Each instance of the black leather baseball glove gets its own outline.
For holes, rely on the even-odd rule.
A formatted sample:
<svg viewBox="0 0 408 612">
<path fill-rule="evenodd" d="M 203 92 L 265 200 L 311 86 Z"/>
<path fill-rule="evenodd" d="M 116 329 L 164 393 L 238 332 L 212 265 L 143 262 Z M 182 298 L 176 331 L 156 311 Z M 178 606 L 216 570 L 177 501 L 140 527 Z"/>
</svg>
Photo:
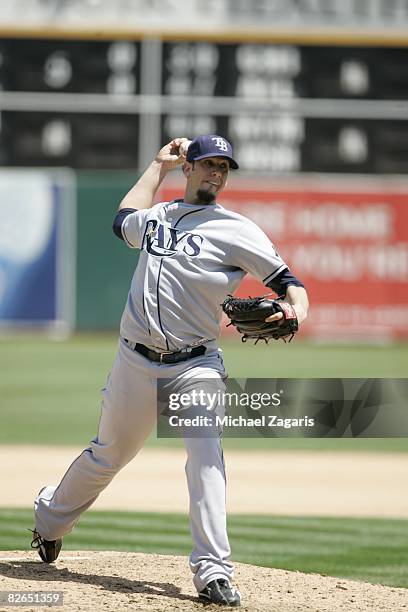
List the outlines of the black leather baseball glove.
<svg viewBox="0 0 408 612">
<path fill-rule="evenodd" d="M 242 334 L 242 341 L 245 342 L 249 339 L 255 339 L 255 345 L 260 339 L 265 340 L 266 344 L 271 339 L 277 340 L 284 339 L 285 343 L 288 336 L 290 341 L 298 330 L 298 320 L 294 308 L 289 303 L 279 299 L 269 299 L 265 296 L 250 298 L 237 298 L 229 295 L 221 305 L 223 310 L 230 319 L 229 325 L 234 325 L 238 332 Z M 280 311 L 283 316 L 280 320 L 269 322 L 265 322 L 266 318 Z"/>
</svg>

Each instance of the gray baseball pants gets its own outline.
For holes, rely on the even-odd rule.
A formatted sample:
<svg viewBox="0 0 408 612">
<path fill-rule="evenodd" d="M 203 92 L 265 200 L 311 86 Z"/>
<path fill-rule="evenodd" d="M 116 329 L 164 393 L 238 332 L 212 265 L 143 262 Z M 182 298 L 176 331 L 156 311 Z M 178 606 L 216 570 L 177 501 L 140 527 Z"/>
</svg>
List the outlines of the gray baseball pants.
<svg viewBox="0 0 408 612">
<path fill-rule="evenodd" d="M 201 381 L 207 378 L 222 392 L 225 388 L 225 372 L 222 360 L 216 347 L 210 347 L 205 354 L 187 361 L 170 365 L 152 362 L 130 349 L 121 338 L 119 346 L 103 395 L 98 435 L 70 466 L 58 486 L 46 486 L 35 500 L 36 529 L 43 538 L 50 540 L 61 538 L 72 530 L 85 510 L 89 508 L 122 467 L 132 460 L 141 448 L 157 421 L 157 383 L 159 379 L 172 380 L 179 393 L 186 389 L 191 390 L 194 379 Z M 187 453 L 186 472 L 190 501 L 189 515 L 194 547 L 190 557 L 190 567 L 194 575 L 194 585 L 199 592 L 208 582 L 217 578 L 231 579 L 233 575 L 226 524 L 226 484 L 225 469 L 219 431 L 207 437 L 183 437 Z"/>
</svg>

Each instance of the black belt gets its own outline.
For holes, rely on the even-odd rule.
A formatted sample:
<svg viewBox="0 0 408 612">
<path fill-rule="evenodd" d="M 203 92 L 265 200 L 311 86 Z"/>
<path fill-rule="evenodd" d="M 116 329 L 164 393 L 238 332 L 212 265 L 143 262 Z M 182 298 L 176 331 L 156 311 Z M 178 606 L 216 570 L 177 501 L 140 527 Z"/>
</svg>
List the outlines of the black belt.
<svg viewBox="0 0 408 612">
<path fill-rule="evenodd" d="M 173 352 L 168 351 L 160 353 L 152 350 L 142 344 L 137 343 L 133 346 L 132 350 L 137 352 L 151 361 L 168 364 L 172 364 L 184 361 L 203 355 L 206 351 L 206 347 L 202 345 L 190 349 Z M 125 339 L 123 340 L 128 344 L 133 344 L 129 340 Z"/>
</svg>

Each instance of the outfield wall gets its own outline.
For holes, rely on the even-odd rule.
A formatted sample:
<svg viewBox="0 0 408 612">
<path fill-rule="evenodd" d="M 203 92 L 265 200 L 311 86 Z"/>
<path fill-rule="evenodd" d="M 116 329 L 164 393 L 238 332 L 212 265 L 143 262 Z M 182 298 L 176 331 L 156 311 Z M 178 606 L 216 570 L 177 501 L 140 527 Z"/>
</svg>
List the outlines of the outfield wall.
<svg viewBox="0 0 408 612">
<path fill-rule="evenodd" d="M 0 329 L 4 331 L 18 327 L 47 330 L 62 335 L 69 333 L 75 325 L 76 295 L 75 247 L 76 225 L 76 174 L 68 169 L 20 169 L 0 168 Z"/>
<path fill-rule="evenodd" d="M 408 182 L 398 177 L 382 177 L 300 174 L 296 176 L 263 178 L 231 176 L 229 187 L 221 194 L 220 203 L 257 223 L 268 236 L 284 259 L 306 286 L 311 304 L 309 317 L 302 326 L 301 335 L 325 340 L 356 341 L 400 339 L 408 338 Z M 264 285 L 247 274 L 237 293 L 243 297 L 265 293 Z M 173 185 L 166 182 L 162 194 L 164 200 L 176 198 L 183 186 L 176 181 Z"/>
<path fill-rule="evenodd" d="M 302 336 L 335 340 L 373 341 L 408 338 L 408 183 L 397 176 L 384 178 L 305 175 L 256 179 L 236 173 L 219 202 L 254 220 L 276 244 L 278 250 L 307 287 L 312 305 L 309 318 L 302 328 Z M 120 201 L 137 179 L 137 174 L 130 172 L 78 172 L 54 170 L 14 170 L 2 169 L 1 236 L 0 244 L 0 322 L 1 326 L 50 324 L 63 329 L 96 330 L 117 329 L 139 252 L 127 249 L 112 233 L 112 221 Z M 29 262 L 21 266 L 28 247 L 43 226 L 44 207 L 48 209 L 49 228 L 41 250 L 31 254 Z M 184 182 L 177 172 L 167 179 L 159 199 L 171 199 L 182 195 Z M 248 275 L 239 290 L 239 295 L 255 295 L 264 292 L 264 287 Z M 33 180 L 38 182 L 37 191 L 30 187 Z"/>
<path fill-rule="evenodd" d="M 354 341 L 401 339 L 408 338 L 408 182 L 397 178 L 303 175 L 258 180 L 237 175 L 231 177 L 230 184 L 221 197 L 220 202 L 255 221 L 276 244 L 279 251 L 307 287 L 312 305 L 310 315 L 302 330 L 304 337 Z M 136 179 L 135 175 L 124 173 L 78 173 L 77 327 L 81 329 L 116 328 L 126 297 L 133 268 L 137 260 L 137 252 L 129 251 L 111 233 L 112 218 L 119 201 Z M 158 199 L 173 199 L 183 193 L 183 180 L 176 172 L 165 184 Z M 243 296 L 264 293 L 264 286 L 247 275 L 238 293 Z"/>
<path fill-rule="evenodd" d="M 117 329 L 134 269 L 138 259 L 138 251 L 127 249 L 123 243 L 115 237 L 112 231 L 112 224 L 115 213 L 123 196 L 137 179 L 137 175 L 129 173 L 79 172 L 77 178 L 77 292 L 76 325 L 79 330 Z"/>
</svg>

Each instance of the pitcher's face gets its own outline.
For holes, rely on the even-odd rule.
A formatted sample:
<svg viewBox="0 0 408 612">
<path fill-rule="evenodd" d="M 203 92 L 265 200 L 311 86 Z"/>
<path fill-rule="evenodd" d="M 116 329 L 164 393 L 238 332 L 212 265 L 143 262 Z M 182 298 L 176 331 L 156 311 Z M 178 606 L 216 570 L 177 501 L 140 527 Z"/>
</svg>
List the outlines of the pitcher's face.
<svg viewBox="0 0 408 612">
<path fill-rule="evenodd" d="M 214 201 L 219 193 L 224 189 L 227 181 L 229 170 L 229 161 L 221 157 L 209 157 L 201 160 L 197 160 L 193 163 L 186 163 L 184 169 L 184 173 L 187 178 L 186 195 L 186 201 L 193 203 L 210 203 Z"/>
</svg>

